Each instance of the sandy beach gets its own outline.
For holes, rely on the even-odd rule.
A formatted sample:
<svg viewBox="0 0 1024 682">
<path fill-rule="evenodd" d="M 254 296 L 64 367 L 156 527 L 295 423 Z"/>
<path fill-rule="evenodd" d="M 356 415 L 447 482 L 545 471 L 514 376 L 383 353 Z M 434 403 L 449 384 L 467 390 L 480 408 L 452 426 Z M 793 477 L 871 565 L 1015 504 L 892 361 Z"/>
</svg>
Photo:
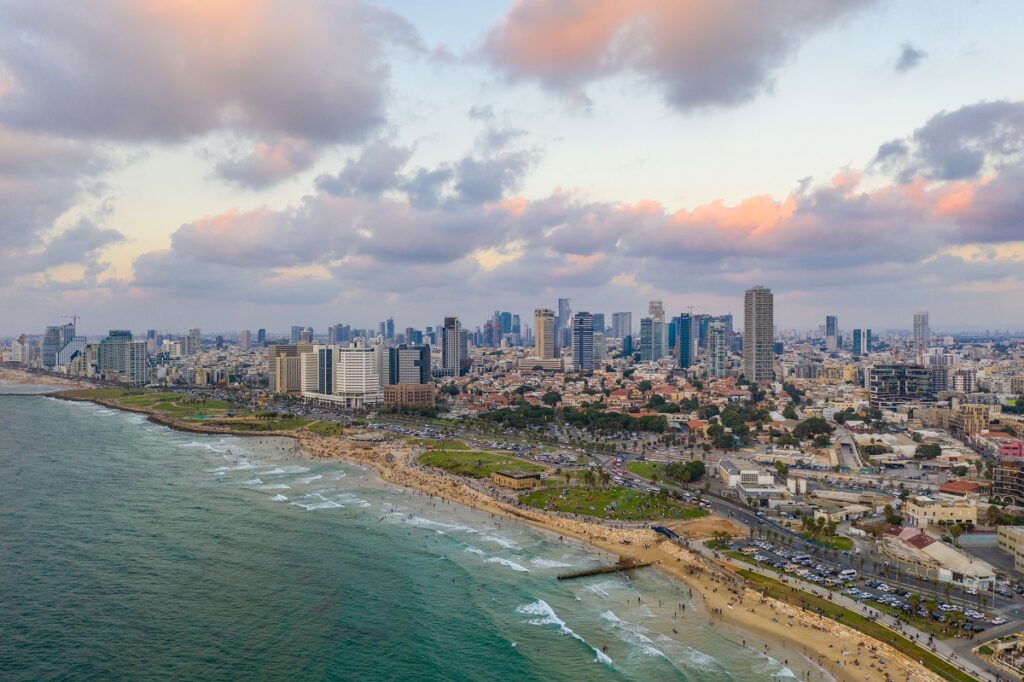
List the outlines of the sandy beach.
<svg viewBox="0 0 1024 682">
<path fill-rule="evenodd" d="M 839 623 L 786 603 L 765 597 L 744 585 L 742 579 L 725 567 L 672 542 L 642 524 L 607 524 L 557 515 L 497 499 L 484 491 L 484 484 L 419 466 L 415 461 L 422 449 L 399 440 L 361 440 L 351 437 L 327 437 L 295 432 L 260 432 L 259 437 L 284 436 L 296 439 L 300 450 L 310 457 L 353 461 L 372 468 L 383 481 L 528 524 L 568 539 L 583 542 L 622 560 L 648 563 L 687 586 L 702 602 L 705 616 L 712 624 L 720 621 L 801 654 L 839 681 L 922 680 L 939 682 L 942 678 L 890 646 Z M 706 538 L 715 530 L 729 529 L 729 520 L 710 517 L 699 521 L 667 523 L 689 540 Z M 148 414 L 153 421 L 186 431 L 221 433 L 225 430 L 182 423 L 142 409 L 128 410 Z M 114 403 L 94 401 L 115 409 L 126 409 Z M 784 662 L 786 657 L 770 650 L 765 652 Z M 230 435 L 243 436 L 247 434 L 229 431 Z"/>
<path fill-rule="evenodd" d="M 49 375 L 32 373 L 22 370 L 0 367 L 0 385 L 30 385 L 53 386 L 55 390 L 75 388 L 87 388 L 92 386 L 84 383 Z"/>
</svg>

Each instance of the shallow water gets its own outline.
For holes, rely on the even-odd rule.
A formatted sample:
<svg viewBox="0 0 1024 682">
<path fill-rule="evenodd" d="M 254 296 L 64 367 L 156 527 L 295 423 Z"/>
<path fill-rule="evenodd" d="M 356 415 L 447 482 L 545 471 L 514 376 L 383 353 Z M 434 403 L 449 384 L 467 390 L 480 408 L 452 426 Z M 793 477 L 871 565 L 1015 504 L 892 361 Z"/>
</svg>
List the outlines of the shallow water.
<svg viewBox="0 0 1024 682">
<path fill-rule="evenodd" d="M 371 473 L 355 464 L 302 460 L 287 439 L 248 439 L 173 432 L 132 414 L 39 396 L 0 396 L 0 679 L 287 679 L 548 680 L 672 679 L 756 681 L 799 677 L 809 668 L 791 652 L 763 648 L 763 642 L 723 626 L 710 627 L 681 587 L 652 570 L 559 582 L 555 575 L 608 561 L 607 557 L 539 530 L 380 483 Z"/>
</svg>

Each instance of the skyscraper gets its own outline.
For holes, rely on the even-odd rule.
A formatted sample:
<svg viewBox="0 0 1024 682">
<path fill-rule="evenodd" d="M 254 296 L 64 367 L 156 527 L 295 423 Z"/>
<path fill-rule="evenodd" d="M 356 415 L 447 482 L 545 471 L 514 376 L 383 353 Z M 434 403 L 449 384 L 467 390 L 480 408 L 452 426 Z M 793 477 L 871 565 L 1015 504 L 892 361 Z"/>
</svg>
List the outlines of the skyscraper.
<svg viewBox="0 0 1024 682">
<path fill-rule="evenodd" d="M 292 344 L 298 343 L 300 340 L 300 336 L 302 332 L 303 326 L 293 325 L 290 332 L 290 339 Z"/>
<path fill-rule="evenodd" d="M 693 317 L 690 313 L 685 313 L 676 318 L 677 322 L 676 334 L 675 335 L 678 367 L 683 368 L 688 368 L 694 364 L 695 338 L 693 322 Z"/>
<path fill-rule="evenodd" d="M 929 313 L 925 311 L 919 311 L 914 313 L 913 320 L 913 345 L 916 353 L 921 354 L 927 349 L 930 340 Z"/>
<path fill-rule="evenodd" d="M 430 380 L 430 352 L 428 346 L 414 346 L 403 344 L 388 349 L 388 371 L 386 379 L 386 383 L 390 385 L 401 384 L 427 384 Z"/>
<path fill-rule="evenodd" d="M 251 331 L 247 330 L 244 330 L 239 333 L 239 346 L 241 350 L 249 350 L 251 347 Z"/>
<path fill-rule="evenodd" d="M 145 341 L 135 341 L 130 331 L 124 330 L 111 330 L 108 336 L 99 343 L 97 363 L 100 378 L 121 382 L 133 386 L 141 386 L 148 383 L 148 360 Z"/>
<path fill-rule="evenodd" d="M 551 360 L 556 358 L 555 335 L 555 315 L 553 311 L 549 309 L 536 309 L 534 314 L 535 342 L 535 353 L 537 358 L 543 360 Z"/>
<path fill-rule="evenodd" d="M 829 351 L 835 351 L 838 347 L 838 317 L 834 315 L 828 315 L 826 318 L 825 331 L 826 349 Z"/>
<path fill-rule="evenodd" d="M 854 356 L 857 356 L 869 354 L 871 350 L 871 329 L 853 329 L 852 351 Z"/>
<path fill-rule="evenodd" d="M 385 322 L 385 338 L 388 340 L 393 340 L 395 336 L 395 325 L 393 317 L 389 317 Z"/>
<path fill-rule="evenodd" d="M 592 371 L 594 367 L 594 340 L 593 317 L 589 312 L 579 312 L 573 317 L 572 332 L 572 345 L 573 367 L 575 371 Z"/>
<path fill-rule="evenodd" d="M 442 372 L 448 376 L 457 376 L 461 375 L 463 342 L 463 331 L 458 317 L 445 317 L 442 329 Z"/>
<path fill-rule="evenodd" d="M 72 322 L 63 325 L 47 327 L 42 343 L 42 362 L 44 367 L 49 368 L 54 367 L 57 361 L 57 355 L 61 349 L 71 342 L 75 335 L 75 326 Z"/>
<path fill-rule="evenodd" d="M 190 355 L 199 353 L 201 346 L 201 330 L 198 328 L 191 328 L 187 340 L 187 345 L 186 354 Z"/>
<path fill-rule="evenodd" d="M 604 334 L 606 330 L 605 314 L 601 313 L 593 313 L 593 326 L 595 334 L 598 333 Z"/>
<path fill-rule="evenodd" d="M 773 342 L 774 338 L 773 295 L 770 289 L 762 286 L 755 286 L 745 291 L 744 306 L 743 366 L 745 379 L 755 382 L 773 379 Z"/>
<path fill-rule="evenodd" d="M 664 334 L 664 323 L 653 317 L 646 317 L 641 319 L 640 332 L 641 337 L 640 344 L 640 348 L 641 360 L 646 362 L 659 360 L 664 354 L 663 344 Z"/>
<path fill-rule="evenodd" d="M 263 327 L 257 330 L 257 344 L 262 347 L 266 344 L 266 331 Z"/>
<path fill-rule="evenodd" d="M 632 335 L 632 312 L 617 312 L 612 314 L 612 337 L 622 339 Z"/>
<path fill-rule="evenodd" d="M 569 328 L 571 324 L 571 300 L 567 298 L 560 298 L 558 301 L 558 316 L 556 322 L 556 342 L 559 348 L 561 348 L 567 345 L 569 334 Z"/>
<path fill-rule="evenodd" d="M 724 377 L 727 353 L 727 337 L 724 323 L 717 319 L 711 321 L 709 325 L 707 351 L 707 361 L 708 375 L 712 377 Z"/>
</svg>

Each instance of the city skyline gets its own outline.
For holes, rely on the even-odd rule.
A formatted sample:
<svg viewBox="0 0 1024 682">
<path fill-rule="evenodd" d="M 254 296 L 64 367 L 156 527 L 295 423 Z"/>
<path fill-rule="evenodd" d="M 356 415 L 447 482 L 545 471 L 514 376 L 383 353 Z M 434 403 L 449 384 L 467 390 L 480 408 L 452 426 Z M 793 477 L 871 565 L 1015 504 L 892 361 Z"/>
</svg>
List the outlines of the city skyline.
<svg viewBox="0 0 1024 682">
<path fill-rule="evenodd" d="M 937 327 L 951 329 L 1024 328 L 1020 305 L 1024 212 L 1015 197 L 1024 168 L 1024 86 L 1004 77 L 1024 60 L 1014 29 L 1024 18 L 1020 4 L 904 3 L 847 0 L 810 13 L 802 3 L 780 2 L 756 18 L 704 1 L 677 7 L 639 0 L 609 4 L 601 11 L 531 0 L 467 4 L 457 12 L 434 12 L 409 1 L 296 4 L 270 1 L 209 6 L 76 3 L 72 8 L 12 1 L 0 42 L 0 335 L 13 335 L 77 313 L 95 333 L 131 322 L 146 327 L 286 328 L 296 319 L 381 319 L 380 308 L 400 319 L 485 319 L 495 303 L 523 314 L 566 297 L 579 310 L 643 311 L 643 300 L 662 299 L 670 316 L 692 307 L 738 315 L 744 289 L 762 282 L 776 293 L 779 328 L 806 328 L 831 313 L 855 327 L 903 328 L 909 312 L 928 308 Z M 689 28 L 714 38 L 682 53 L 666 38 Z M 267 43 L 283 56 L 271 66 L 258 58 Z M 84 17 L 104 11 L 117 19 L 98 26 Z"/>
</svg>

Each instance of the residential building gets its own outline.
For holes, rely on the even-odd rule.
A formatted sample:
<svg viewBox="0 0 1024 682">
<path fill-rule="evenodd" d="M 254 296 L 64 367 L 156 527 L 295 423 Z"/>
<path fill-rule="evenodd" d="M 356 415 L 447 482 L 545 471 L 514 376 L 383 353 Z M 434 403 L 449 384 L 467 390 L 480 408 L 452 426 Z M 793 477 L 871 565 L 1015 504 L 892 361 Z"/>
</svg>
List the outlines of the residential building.
<svg viewBox="0 0 1024 682">
<path fill-rule="evenodd" d="M 838 341 L 839 337 L 838 321 L 838 317 L 834 315 L 828 315 L 826 318 L 825 330 L 826 350 L 830 352 L 836 351 L 839 345 Z"/>
<path fill-rule="evenodd" d="M 913 320 L 913 348 L 917 354 L 922 354 L 927 350 L 930 339 L 929 312 L 919 311 L 914 313 Z"/>
<path fill-rule="evenodd" d="M 424 345 L 416 346 L 402 344 L 387 349 L 388 361 L 388 369 L 385 383 L 389 385 L 402 384 L 411 384 L 421 385 L 429 383 L 431 374 L 430 359 L 430 348 Z"/>
<path fill-rule="evenodd" d="M 854 356 L 866 355 L 870 353 L 872 344 L 871 339 L 871 329 L 856 329 L 853 331 L 852 348 L 852 352 Z"/>
<path fill-rule="evenodd" d="M 252 335 L 250 330 L 244 330 L 239 333 L 239 348 L 244 351 L 250 350 L 252 343 Z"/>
<path fill-rule="evenodd" d="M 965 498 L 953 500 L 939 500 L 925 496 L 911 496 L 904 500 L 901 506 L 905 526 L 925 528 L 929 526 L 946 526 L 959 524 L 964 526 L 977 524 L 977 506 L 974 498 Z"/>
<path fill-rule="evenodd" d="M 758 382 L 773 379 L 774 338 L 773 294 L 770 289 L 762 286 L 755 286 L 745 291 L 744 306 L 745 321 L 743 343 L 743 365 L 744 375 L 748 380 Z"/>
<path fill-rule="evenodd" d="M 434 384 L 414 384 L 398 383 L 383 386 L 383 402 L 385 407 L 431 408 L 435 406 L 436 397 Z"/>
<path fill-rule="evenodd" d="M 695 364 L 696 358 L 696 337 L 693 316 L 689 313 L 684 313 L 676 318 L 675 346 L 677 358 L 677 365 L 681 368 L 688 368 Z"/>
<path fill-rule="evenodd" d="M 993 467 L 993 476 L 990 502 L 1018 505 L 1024 505 L 1024 457 L 1011 456 L 1007 457 L 1000 457 L 997 465 Z"/>
<path fill-rule="evenodd" d="M 275 393 L 296 393 L 302 390 L 301 354 L 312 353 L 314 347 L 310 344 L 280 344 L 268 346 L 266 350 L 270 383 L 269 389 Z"/>
<path fill-rule="evenodd" d="M 663 355 L 663 348 L 662 344 L 663 336 L 663 323 L 652 317 L 646 317 L 641 319 L 640 331 L 641 336 L 640 347 L 640 351 L 641 361 L 647 362 L 659 360 Z"/>
<path fill-rule="evenodd" d="M 728 342 L 724 325 L 721 321 L 715 320 L 710 323 L 709 327 L 707 351 L 707 374 L 711 377 L 724 377 L 726 373 L 727 346 Z"/>
<path fill-rule="evenodd" d="M 112 330 L 99 344 L 97 361 L 99 375 L 102 379 L 114 381 L 132 386 L 143 386 L 149 381 L 148 358 L 145 340 L 134 341 L 130 330 Z"/>
<path fill-rule="evenodd" d="M 1012 556 L 1014 560 L 1014 567 L 1017 572 L 1024 573 L 1024 527 L 1016 526 L 999 526 L 997 529 L 997 541 L 998 547 Z"/>
<path fill-rule="evenodd" d="M 464 342 L 464 332 L 458 317 L 445 317 L 442 329 L 442 354 L 441 373 L 446 376 L 458 376 L 462 374 L 464 362 L 462 357 Z"/>
<path fill-rule="evenodd" d="M 383 384 L 381 374 L 380 346 L 367 347 L 362 345 L 347 347 L 338 347 L 335 358 L 336 376 L 335 394 L 344 407 L 352 409 L 362 409 L 381 404 L 383 400 Z"/>
<path fill-rule="evenodd" d="M 870 405 L 875 408 L 893 410 L 899 405 L 915 401 L 930 400 L 934 397 L 931 392 L 931 374 L 929 369 L 920 365 L 884 364 L 870 367 L 868 387 L 870 395 Z"/>
</svg>

